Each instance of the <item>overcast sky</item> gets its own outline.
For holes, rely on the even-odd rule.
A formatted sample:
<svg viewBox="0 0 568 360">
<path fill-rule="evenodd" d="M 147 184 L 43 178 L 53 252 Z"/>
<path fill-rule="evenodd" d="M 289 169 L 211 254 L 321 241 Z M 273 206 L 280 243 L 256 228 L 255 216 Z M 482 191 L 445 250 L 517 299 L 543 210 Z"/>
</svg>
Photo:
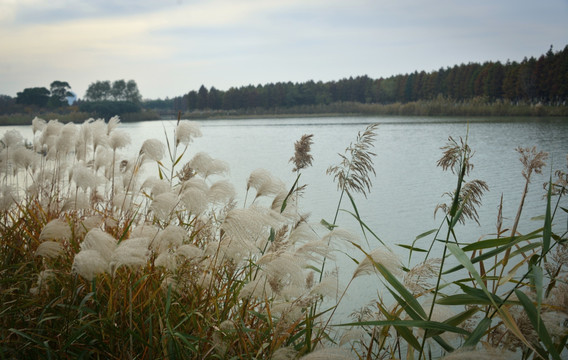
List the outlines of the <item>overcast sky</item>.
<svg viewBox="0 0 568 360">
<path fill-rule="evenodd" d="M 423 70 L 428 72 L 460 63 L 494 61 L 521 61 L 525 57 L 538 57 L 549 49 L 562 50 L 568 43 L 568 0 L 299 0 L 0 0 L 0 94 L 12 96 L 27 87 L 47 87 L 54 80 L 67 81 L 78 96 L 83 97 L 88 85 L 98 80 L 135 79 L 143 97 L 152 99 L 179 96 L 203 86 L 224 90 L 234 87 L 280 82 L 328 81 L 361 75 L 377 78 Z"/>
</svg>

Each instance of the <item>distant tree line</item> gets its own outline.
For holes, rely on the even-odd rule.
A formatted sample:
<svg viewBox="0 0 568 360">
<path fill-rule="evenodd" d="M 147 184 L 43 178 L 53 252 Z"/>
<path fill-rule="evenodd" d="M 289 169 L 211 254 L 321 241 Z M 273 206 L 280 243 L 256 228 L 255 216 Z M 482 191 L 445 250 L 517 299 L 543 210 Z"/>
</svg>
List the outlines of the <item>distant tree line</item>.
<svg viewBox="0 0 568 360">
<path fill-rule="evenodd" d="M 143 106 L 159 110 L 187 111 L 204 110 L 235 110 L 261 108 L 266 109 L 286 108 L 310 105 L 325 105 L 341 102 L 349 102 L 382 104 L 405 103 L 420 100 L 432 100 L 441 96 L 459 102 L 475 99 L 488 102 L 505 101 L 520 103 L 566 104 L 568 97 L 568 45 L 562 51 L 554 52 L 551 46 L 548 52 L 537 59 L 533 57 L 521 61 L 493 62 L 461 64 L 428 73 L 424 71 L 376 79 L 365 76 L 352 77 L 330 82 L 320 82 L 309 81 L 302 83 L 282 82 L 256 86 L 250 85 L 237 88 L 233 87 L 226 91 L 219 90 L 214 87 L 207 89 L 203 84 L 197 91 L 193 90 L 184 95 L 170 99 L 147 102 Z"/>
</svg>

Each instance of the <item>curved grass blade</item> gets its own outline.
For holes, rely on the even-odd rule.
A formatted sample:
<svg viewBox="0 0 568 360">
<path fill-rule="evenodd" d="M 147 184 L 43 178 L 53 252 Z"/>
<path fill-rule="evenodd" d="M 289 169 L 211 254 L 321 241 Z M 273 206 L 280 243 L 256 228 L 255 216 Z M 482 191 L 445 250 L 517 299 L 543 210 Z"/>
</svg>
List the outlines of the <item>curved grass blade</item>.
<svg viewBox="0 0 568 360">
<path fill-rule="evenodd" d="M 548 351 L 550 356 L 554 359 L 561 359 L 559 354 L 540 316 L 537 309 L 528 297 L 528 296 L 521 291 L 516 288 L 515 293 L 522 305 L 525 310 L 528 317 L 537 333 L 540 340 L 545 346 Z"/>
</svg>

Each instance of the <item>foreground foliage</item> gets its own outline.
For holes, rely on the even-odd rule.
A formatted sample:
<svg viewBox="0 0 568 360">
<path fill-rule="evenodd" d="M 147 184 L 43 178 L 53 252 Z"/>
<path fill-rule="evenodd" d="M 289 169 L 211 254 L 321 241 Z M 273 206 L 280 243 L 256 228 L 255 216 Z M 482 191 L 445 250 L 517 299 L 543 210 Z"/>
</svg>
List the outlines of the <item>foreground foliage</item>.
<svg viewBox="0 0 568 360">
<path fill-rule="evenodd" d="M 444 214 L 441 227 L 418 236 L 413 244 L 400 244 L 410 254 L 405 265 L 362 219 L 352 196 L 370 192 L 374 173 L 372 149 L 377 125 L 367 127 L 328 171 L 338 183 L 339 198 L 335 219 L 311 224 L 298 208 L 298 197 L 305 188 L 300 182 L 301 172 L 312 163 L 310 134 L 297 141 L 292 161 L 297 182 L 287 187 L 265 170 L 255 170 L 248 179 L 245 204 L 236 204 L 234 187 L 223 178 L 229 165 L 204 153 L 190 154 L 190 143 L 201 134 L 198 124 L 180 119 L 172 133 L 164 129 L 165 146 L 159 139 L 147 139 L 134 157 L 128 156 L 129 135 L 119 128 L 119 120 L 89 120 L 80 125 L 34 119 L 33 123 L 34 139 L 28 143 L 15 130 L 3 134 L 0 156 L 1 189 L 0 194 L 0 358 L 280 358 L 450 358 L 508 357 L 513 351 L 521 358 L 558 358 L 566 354 L 568 305 L 566 229 L 553 226 L 557 217 L 565 224 L 566 209 L 560 206 L 568 179 L 566 173 L 559 170 L 547 186 L 546 209 L 542 227 L 524 235 L 517 232 L 523 202 L 510 228 L 500 216 L 496 237 L 466 244 L 455 238 L 454 228 L 462 221 L 477 221 L 477 210 L 487 186 L 482 180 L 470 180 L 472 151 L 465 140 L 449 139 L 438 165 L 455 174 L 457 187 L 436 210 Z M 385 286 L 370 305 L 353 314 L 353 322 L 333 317 L 351 283 L 338 285 L 337 273 L 325 264 L 343 252 L 358 265 L 350 280 L 365 276 L 374 283 L 379 279 Z M 525 198 L 532 176 L 545 168 L 546 154 L 529 148 L 519 148 L 526 186 L 522 193 Z M 350 213 L 359 221 L 364 242 L 337 225 L 337 215 L 346 202 Z M 447 259 L 454 258 L 459 265 L 449 268 Z"/>
</svg>

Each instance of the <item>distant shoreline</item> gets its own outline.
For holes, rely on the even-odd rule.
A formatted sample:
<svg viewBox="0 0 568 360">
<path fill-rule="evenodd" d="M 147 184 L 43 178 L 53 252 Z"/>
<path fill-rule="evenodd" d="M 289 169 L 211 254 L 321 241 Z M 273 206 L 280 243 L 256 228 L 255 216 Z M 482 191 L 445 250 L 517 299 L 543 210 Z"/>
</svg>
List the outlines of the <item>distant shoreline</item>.
<svg viewBox="0 0 568 360">
<path fill-rule="evenodd" d="M 350 117 L 367 116 L 395 116 L 446 117 L 568 117 L 568 105 L 518 104 L 501 102 L 487 103 L 463 102 L 455 102 L 448 100 L 433 100 L 387 104 L 367 104 L 352 102 L 345 102 L 314 106 L 301 106 L 269 109 L 261 108 L 224 111 L 220 110 L 204 110 L 181 113 L 181 118 L 198 120 L 215 119 L 279 118 L 318 117 L 339 117 L 346 116 Z M 90 118 L 99 118 L 96 114 L 81 112 L 59 113 L 53 112 L 17 114 L 0 116 L 0 126 L 19 125 L 30 125 L 32 120 L 36 116 L 46 120 L 57 119 L 61 122 L 74 122 L 79 123 Z M 178 115 L 172 111 L 168 112 L 158 112 L 151 110 L 147 110 L 137 113 L 119 114 L 122 122 L 131 122 L 155 120 L 176 120 Z"/>
</svg>

